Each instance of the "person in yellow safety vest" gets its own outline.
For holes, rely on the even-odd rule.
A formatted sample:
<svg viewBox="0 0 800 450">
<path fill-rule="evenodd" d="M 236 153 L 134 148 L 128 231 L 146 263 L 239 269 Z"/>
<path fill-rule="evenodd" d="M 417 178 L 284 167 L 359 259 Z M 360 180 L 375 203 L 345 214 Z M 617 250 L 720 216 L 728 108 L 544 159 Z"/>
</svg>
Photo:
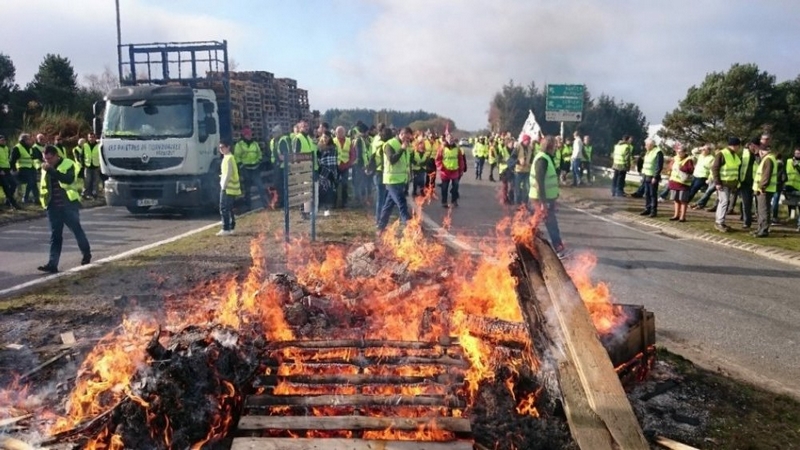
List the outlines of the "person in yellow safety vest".
<svg viewBox="0 0 800 450">
<path fill-rule="evenodd" d="M 409 179 L 410 155 L 413 150 L 411 140 L 413 132 L 409 127 L 402 128 L 396 137 L 392 136 L 391 128 L 385 127 L 381 136 L 384 142 L 382 152 L 384 165 L 382 173 L 387 196 L 381 210 L 377 225 L 378 235 L 382 234 L 388 225 L 390 217 L 395 206 L 398 208 L 401 223 L 403 227 L 411 218 L 406 199 L 405 192 Z"/>
<path fill-rule="evenodd" d="M 760 146 L 760 162 L 756 169 L 753 181 L 752 188 L 756 196 L 757 211 L 758 217 L 758 229 L 752 235 L 759 238 L 768 237 L 770 229 L 772 208 L 772 198 L 778 191 L 778 164 L 777 159 L 768 146 Z"/>
<path fill-rule="evenodd" d="M 97 140 L 95 134 L 89 133 L 87 136 L 87 141 L 84 145 L 83 150 L 83 158 L 82 165 L 84 168 L 84 181 L 83 198 L 97 198 L 98 192 L 98 186 L 101 182 L 100 165 L 100 144 Z"/>
<path fill-rule="evenodd" d="M 744 145 L 741 154 L 741 164 L 739 168 L 739 186 L 733 195 L 733 199 L 729 208 L 729 212 L 732 212 L 738 199 L 741 199 L 742 229 L 750 229 L 753 220 L 755 196 L 753 188 L 753 184 L 755 171 L 758 166 L 758 162 L 760 143 L 760 137 L 756 137 Z"/>
<path fill-rule="evenodd" d="M 349 199 L 351 169 L 355 162 L 355 150 L 353 146 L 351 138 L 347 136 L 345 128 L 338 125 L 335 129 L 335 134 L 333 142 L 337 149 L 338 159 L 338 182 L 336 196 L 336 208 L 342 208 L 346 207 Z"/>
<path fill-rule="evenodd" d="M 80 138 L 77 143 L 77 144 L 72 150 L 72 159 L 76 164 L 78 168 L 78 177 L 81 181 L 84 179 L 83 160 L 83 156 L 84 144 L 87 142 L 85 138 Z"/>
<path fill-rule="evenodd" d="M 266 210 L 269 206 L 266 189 L 261 175 L 263 158 L 263 153 L 259 143 L 253 140 L 252 131 L 250 128 L 243 128 L 241 132 L 241 138 L 235 145 L 233 152 L 233 156 L 239 166 L 239 174 L 241 177 L 242 190 L 244 195 L 244 207 L 248 210 L 252 210 L 251 195 L 251 190 L 255 186 L 263 208 Z"/>
<path fill-rule="evenodd" d="M 15 198 L 16 184 L 11 164 L 11 149 L 8 147 L 5 136 L 0 135 L 0 186 L 2 188 L 5 198 L 5 205 L 16 210 L 21 209 Z"/>
<path fill-rule="evenodd" d="M 222 227 L 216 236 L 228 236 L 234 233 L 236 223 L 233 209 L 234 203 L 236 198 L 242 195 L 242 190 L 237 162 L 235 156 L 231 153 L 230 142 L 226 140 L 221 140 L 218 147 L 222 158 L 220 169 L 220 198 L 219 205 Z"/>
<path fill-rule="evenodd" d="M 16 169 L 17 180 L 19 184 L 24 184 L 25 186 L 22 197 L 22 203 L 34 203 L 38 202 L 39 192 L 36 169 L 34 167 L 34 151 L 32 147 L 32 140 L 29 134 L 23 132 L 19 137 L 19 142 L 11 149 L 10 164 L 13 174 L 13 169 Z"/>
<path fill-rule="evenodd" d="M 556 149 L 555 139 L 551 136 L 545 136 L 541 142 L 541 151 L 534 156 L 530 177 L 530 190 L 528 194 L 535 216 L 542 219 L 533 221 L 536 228 L 543 220 L 549 236 L 551 243 L 559 258 L 565 258 L 566 250 L 562 240 L 556 215 L 556 201 L 559 196 L 559 181 L 557 163 L 554 158 Z"/>
<path fill-rule="evenodd" d="M 375 191 L 375 213 L 376 227 L 379 223 L 380 215 L 387 196 L 387 191 L 384 184 L 383 167 L 384 152 L 382 149 L 385 143 L 394 136 L 392 132 L 385 124 L 381 123 L 375 128 L 377 133 L 373 138 L 371 144 L 371 153 L 368 172 L 372 174 Z"/>
<path fill-rule="evenodd" d="M 560 171 L 559 175 L 560 177 L 560 181 L 563 185 L 567 183 L 567 177 L 570 173 L 570 161 L 572 153 L 573 148 L 573 138 L 567 137 L 564 141 L 561 151 Z"/>
<path fill-rule="evenodd" d="M 800 232 L 800 206 L 797 204 L 800 203 L 800 147 L 796 147 L 792 158 L 787 158 L 786 165 L 786 181 L 784 185 L 784 194 L 787 198 L 787 202 L 790 206 L 790 209 L 794 208 L 797 219 L 797 231 Z"/>
<path fill-rule="evenodd" d="M 588 134 L 583 136 L 583 158 L 581 163 L 581 167 L 583 174 L 585 174 L 588 185 L 592 185 L 593 181 L 592 164 L 592 160 L 593 148 L 591 144 L 591 139 Z"/>
<path fill-rule="evenodd" d="M 301 120 L 297 125 L 297 131 L 292 138 L 292 153 L 310 154 L 313 162 L 313 168 L 315 172 L 314 177 L 314 190 L 313 195 L 316 200 L 318 197 L 318 191 L 317 172 L 319 168 L 317 141 L 309 135 L 310 131 L 310 124 L 305 120 Z M 311 202 L 306 202 L 303 206 L 303 213 L 304 217 L 312 213 Z"/>
<path fill-rule="evenodd" d="M 524 134 L 514 153 L 516 154 L 514 169 L 514 200 L 516 205 L 527 205 L 528 201 L 528 194 L 530 190 L 530 173 L 534 154 L 531 135 Z"/>
<path fill-rule="evenodd" d="M 688 194 L 689 203 L 691 203 L 697 193 L 707 188 L 708 179 L 710 175 L 711 165 L 714 159 L 714 144 L 709 143 L 700 147 L 698 155 L 692 155 L 695 159 L 695 167 L 693 175 L 693 181 Z"/>
<path fill-rule="evenodd" d="M 53 145 L 57 150 L 59 157 L 63 159 L 71 159 L 71 156 L 63 144 L 63 140 L 60 134 L 54 135 Z"/>
<path fill-rule="evenodd" d="M 450 194 L 450 200 L 453 207 L 458 207 L 459 193 L 459 183 L 462 176 L 466 170 L 466 159 L 463 151 L 457 144 L 454 138 L 446 138 L 442 145 L 437 153 L 435 160 L 441 185 L 441 202 L 443 207 L 448 208 L 448 189 Z"/>
<path fill-rule="evenodd" d="M 69 159 L 59 157 L 57 149 L 53 146 L 49 145 L 44 148 L 40 189 L 39 188 L 40 203 L 46 210 L 51 232 L 49 258 L 47 264 L 37 267 L 39 271 L 50 273 L 57 273 L 62 250 L 64 225 L 70 229 L 75 236 L 79 248 L 82 254 L 81 265 L 90 264 L 92 256 L 89 243 L 85 233 L 80 223 L 80 196 L 76 182 L 78 168 L 75 163 Z"/>
<path fill-rule="evenodd" d="M 496 182 L 496 179 L 494 177 L 494 171 L 497 166 L 497 147 L 498 147 L 496 139 L 494 137 L 490 137 L 487 141 L 488 150 L 487 161 L 489 165 L 489 182 Z"/>
<path fill-rule="evenodd" d="M 473 145 L 473 155 L 476 161 L 476 166 L 475 164 L 476 171 L 475 175 L 476 180 L 482 180 L 483 169 L 488 155 L 488 147 L 486 143 L 486 138 L 481 135 Z"/>
<path fill-rule="evenodd" d="M 506 137 L 503 141 L 497 148 L 498 176 L 502 184 L 501 193 L 504 205 L 510 205 L 514 204 L 515 189 L 513 189 L 513 181 L 514 177 L 513 168 L 508 166 L 514 149 L 515 140 L 510 137 Z"/>
<path fill-rule="evenodd" d="M 669 181 L 667 186 L 670 192 L 670 196 L 674 203 L 674 215 L 668 220 L 675 221 L 685 222 L 688 205 L 688 195 L 689 189 L 692 183 L 692 174 L 694 171 L 694 160 L 680 142 L 677 142 L 674 147 L 676 154 L 671 169 Z"/>
<path fill-rule="evenodd" d="M 43 161 L 43 156 L 44 150 L 47 145 L 47 140 L 45 134 L 40 133 L 35 136 L 35 141 L 32 148 L 33 150 L 33 160 L 34 168 L 38 171 L 40 168 Z"/>
<path fill-rule="evenodd" d="M 435 162 L 435 158 L 441 145 L 436 133 L 432 131 L 428 131 L 426 140 L 425 141 L 425 150 L 427 159 L 425 183 L 425 188 L 426 192 L 431 192 L 435 189 L 437 176 Z"/>
<path fill-rule="evenodd" d="M 414 197 L 426 195 L 425 183 L 427 174 L 427 170 L 429 159 L 429 155 L 426 149 L 426 141 L 424 136 L 420 135 L 413 143 L 413 147 L 414 151 L 411 154 L 412 189 L 412 196 Z"/>
<path fill-rule="evenodd" d="M 631 165 L 632 159 L 632 137 L 629 135 L 624 135 L 620 141 L 614 147 L 612 157 L 612 167 L 613 171 L 612 186 L 612 197 L 626 197 L 624 189 L 627 173 Z"/>
<path fill-rule="evenodd" d="M 370 137 L 368 133 L 368 127 L 363 122 L 359 121 L 356 125 L 356 134 L 353 140 L 353 148 L 355 155 L 355 160 L 353 168 L 353 178 L 354 198 L 356 203 L 360 205 L 366 204 L 372 195 L 373 180 L 367 173 L 367 169 L 369 164 L 371 147 L 370 144 Z"/>
<path fill-rule="evenodd" d="M 659 146 L 655 145 L 654 141 L 648 138 L 645 142 L 645 153 L 643 159 L 642 169 L 645 204 L 645 209 L 639 214 L 644 216 L 657 217 L 658 203 L 658 190 L 664 163 L 664 157 L 663 152 Z"/>
<path fill-rule="evenodd" d="M 734 192 L 738 189 L 741 163 L 741 158 L 739 155 L 739 150 L 741 143 L 739 138 L 733 137 L 728 140 L 728 146 L 720 151 L 715 157 L 711 170 L 718 198 L 718 205 L 716 210 L 715 223 L 715 230 L 722 232 L 728 232 L 730 228 L 726 225 L 725 221 L 729 206 Z"/>
</svg>

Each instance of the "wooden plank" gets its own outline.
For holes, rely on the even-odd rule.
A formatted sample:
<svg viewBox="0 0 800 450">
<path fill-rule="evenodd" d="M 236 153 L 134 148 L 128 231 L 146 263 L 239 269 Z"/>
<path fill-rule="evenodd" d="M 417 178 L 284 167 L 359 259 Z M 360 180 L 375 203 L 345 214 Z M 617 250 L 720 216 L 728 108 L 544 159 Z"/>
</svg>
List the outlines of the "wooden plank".
<svg viewBox="0 0 800 450">
<path fill-rule="evenodd" d="M 564 332 L 554 321 L 551 314 L 547 316 L 544 315 L 553 309 L 552 301 L 539 268 L 538 263 L 528 249 L 522 245 L 517 245 L 517 249 L 527 280 L 530 296 L 518 296 L 521 310 L 529 325 L 532 341 L 537 342 L 532 330 L 543 332 L 547 335 L 539 338 L 538 343 L 550 339 L 549 350 L 558 363 L 555 368 L 560 390 L 556 395 L 560 394 L 571 434 L 581 450 L 614 450 L 614 441 L 601 418 L 591 409 L 582 384 L 573 364 L 567 357 L 562 345 Z M 547 370 L 545 365 L 541 370 Z"/>
<path fill-rule="evenodd" d="M 4 428 L 17 423 L 18 422 L 31 418 L 34 415 L 30 414 L 27 414 L 15 417 L 11 417 L 3 419 L 0 419 L 0 428 Z"/>
<path fill-rule="evenodd" d="M 311 186 L 313 169 L 309 171 L 291 172 L 290 171 L 288 183 L 290 188 L 301 185 L 306 185 L 310 188 Z"/>
<path fill-rule="evenodd" d="M 245 406 L 251 408 L 282 405 L 291 406 L 332 406 L 365 405 L 416 406 L 444 406 L 460 408 L 467 406 L 462 400 L 452 396 L 412 396 L 392 395 L 388 396 L 354 395 L 282 396 L 262 395 L 248 396 L 245 402 Z"/>
<path fill-rule="evenodd" d="M 471 365 L 467 360 L 453 358 L 449 356 L 433 357 L 408 356 L 374 357 L 358 356 L 350 359 L 342 358 L 337 358 L 327 359 L 312 363 L 302 359 L 288 358 L 281 358 L 281 364 L 290 364 L 300 361 L 303 365 L 318 364 L 343 365 L 350 365 L 363 368 L 372 366 L 415 365 L 455 366 L 456 367 L 467 368 Z"/>
<path fill-rule="evenodd" d="M 664 437 L 658 436 L 656 439 L 656 443 L 670 450 L 699 450 L 695 447 L 693 447 Z"/>
<path fill-rule="evenodd" d="M 234 438 L 231 450 L 473 450 L 473 445 L 471 441 L 436 442 L 404 441 L 389 441 L 346 439 L 267 438 L 246 437 L 248 438 Z"/>
<path fill-rule="evenodd" d="M 335 375 L 296 375 L 288 376 L 266 375 L 258 377 L 260 385 L 274 385 L 281 381 L 304 384 L 317 384 L 362 385 L 389 384 L 393 385 L 425 383 L 431 381 L 444 384 L 459 384 L 463 379 L 463 374 L 443 374 L 433 377 L 411 376 L 384 376 L 364 374 L 339 374 Z"/>
<path fill-rule="evenodd" d="M 607 352 L 600 342 L 596 329 L 581 297 L 559 258 L 549 244 L 537 235 L 534 239 L 534 247 L 540 263 L 540 268 L 553 304 L 553 310 L 564 333 L 566 351 L 577 371 L 590 405 L 594 411 L 603 421 L 617 444 L 623 449 L 634 449 L 649 450 L 649 446 L 612 364 Z"/>
<path fill-rule="evenodd" d="M 347 416 L 334 416 L 330 417 L 316 416 L 242 416 L 237 427 L 241 431 L 251 431 L 272 429 L 285 430 L 382 430 L 390 428 L 398 430 L 416 430 L 431 424 L 437 429 L 445 430 L 460 433 L 468 433 L 472 431 L 469 419 L 452 417 L 420 418 Z"/>
<path fill-rule="evenodd" d="M 325 349 L 329 348 L 350 347 L 366 348 L 379 347 L 383 347 L 407 349 L 434 349 L 441 346 L 453 346 L 458 347 L 458 343 L 457 338 L 451 338 L 444 343 L 436 342 L 404 341 L 364 340 L 340 340 L 318 341 L 285 341 L 270 343 L 267 347 L 271 349 L 288 347 L 307 348 L 316 348 Z"/>
</svg>

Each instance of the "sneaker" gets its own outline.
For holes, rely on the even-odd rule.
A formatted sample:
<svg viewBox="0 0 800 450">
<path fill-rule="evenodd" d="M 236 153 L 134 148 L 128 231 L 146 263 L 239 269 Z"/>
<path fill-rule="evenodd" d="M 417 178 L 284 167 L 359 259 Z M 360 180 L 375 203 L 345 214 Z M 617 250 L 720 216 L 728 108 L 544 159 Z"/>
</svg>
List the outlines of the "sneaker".
<svg viewBox="0 0 800 450">
<path fill-rule="evenodd" d="M 716 230 L 723 233 L 727 233 L 728 231 L 728 227 L 727 227 L 723 224 L 718 224 L 718 223 L 714 225 L 714 226 Z"/>
<path fill-rule="evenodd" d="M 742 229 L 747 230 L 751 228 L 751 225 L 749 224 L 743 224 L 742 227 Z"/>
<path fill-rule="evenodd" d="M 52 265 L 48 263 L 48 264 L 41 266 L 37 267 L 37 270 L 47 273 L 57 273 L 58 271 L 57 267 Z"/>
<path fill-rule="evenodd" d="M 229 236 L 233 234 L 234 233 L 230 230 L 220 230 L 217 234 L 216 232 L 216 236 Z"/>
<path fill-rule="evenodd" d="M 459 206 L 457 201 L 453 201 L 452 204 L 453 207 L 457 207 Z"/>
<path fill-rule="evenodd" d="M 85 265 L 90 264 L 92 257 L 91 253 L 86 253 L 88 254 L 84 254 L 82 259 L 81 261 L 81 265 Z"/>
<path fill-rule="evenodd" d="M 649 210 L 644 210 L 638 215 L 643 216 L 647 216 L 651 215 L 651 211 Z"/>
</svg>

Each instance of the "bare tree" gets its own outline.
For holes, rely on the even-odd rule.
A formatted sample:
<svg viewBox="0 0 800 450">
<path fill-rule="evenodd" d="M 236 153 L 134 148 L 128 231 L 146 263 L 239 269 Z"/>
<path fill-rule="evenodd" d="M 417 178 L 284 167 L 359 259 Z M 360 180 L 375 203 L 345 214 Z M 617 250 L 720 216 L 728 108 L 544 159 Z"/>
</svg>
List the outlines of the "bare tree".
<svg viewBox="0 0 800 450">
<path fill-rule="evenodd" d="M 83 86 L 88 90 L 105 94 L 114 88 L 119 87 L 119 81 L 117 76 L 107 64 L 101 74 L 87 74 L 83 76 Z"/>
</svg>

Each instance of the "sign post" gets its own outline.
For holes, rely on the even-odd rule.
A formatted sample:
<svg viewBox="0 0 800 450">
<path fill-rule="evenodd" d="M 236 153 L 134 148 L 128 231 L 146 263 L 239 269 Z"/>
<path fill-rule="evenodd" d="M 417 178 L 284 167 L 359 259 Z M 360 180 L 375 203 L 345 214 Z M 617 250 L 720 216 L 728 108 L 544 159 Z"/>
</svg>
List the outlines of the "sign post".
<svg viewBox="0 0 800 450">
<path fill-rule="evenodd" d="M 545 119 L 552 122 L 580 122 L 582 118 L 584 103 L 584 99 L 585 85 L 553 85 L 549 84 L 547 87 L 546 102 Z"/>
</svg>

